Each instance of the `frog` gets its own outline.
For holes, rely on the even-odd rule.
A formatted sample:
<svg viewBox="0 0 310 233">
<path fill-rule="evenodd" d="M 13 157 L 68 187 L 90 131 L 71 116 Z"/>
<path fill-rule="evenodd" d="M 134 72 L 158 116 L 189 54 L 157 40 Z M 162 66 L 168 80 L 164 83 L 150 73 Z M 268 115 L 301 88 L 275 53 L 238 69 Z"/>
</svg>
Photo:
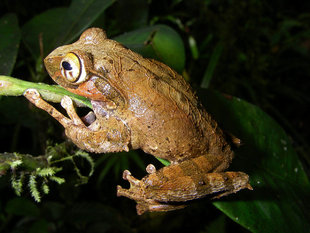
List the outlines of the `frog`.
<svg viewBox="0 0 310 233">
<path fill-rule="evenodd" d="M 108 38 L 106 32 L 99 28 L 89 28 L 83 32 L 78 40 L 72 44 L 60 46 L 50 53 L 44 60 L 45 67 L 50 77 L 59 85 L 71 92 L 89 99 L 93 109 L 84 117 L 79 116 L 71 98 L 64 96 L 61 101 L 61 105 L 66 111 L 67 117 L 42 98 L 36 89 L 27 89 L 24 94 L 26 98 L 36 106 L 46 111 L 64 127 L 66 136 L 79 148 L 93 153 L 105 153 L 126 151 L 140 149 L 147 154 L 169 161 L 170 165 L 157 169 L 152 163 L 146 166 L 146 176 L 139 180 L 133 176 L 129 170 L 123 171 L 123 179 L 129 181 L 129 188 L 117 187 L 117 196 L 123 196 L 136 201 L 136 210 L 139 215 L 148 212 L 169 211 L 183 208 L 188 205 L 191 201 L 205 197 L 218 198 L 234 193 L 246 188 L 252 190 L 247 173 L 239 171 L 226 171 L 234 158 L 233 146 L 238 143 L 238 139 L 231 137 L 220 128 L 218 124 L 202 105 L 189 83 L 179 74 L 167 65 L 153 59 L 145 58 L 116 41 Z"/>
</svg>

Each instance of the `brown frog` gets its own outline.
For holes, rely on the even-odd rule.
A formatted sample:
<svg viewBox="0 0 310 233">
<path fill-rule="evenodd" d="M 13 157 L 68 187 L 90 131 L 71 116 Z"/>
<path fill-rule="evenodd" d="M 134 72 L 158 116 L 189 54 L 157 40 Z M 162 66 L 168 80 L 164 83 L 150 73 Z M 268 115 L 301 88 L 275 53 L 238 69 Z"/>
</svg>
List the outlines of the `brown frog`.
<svg viewBox="0 0 310 233">
<path fill-rule="evenodd" d="M 38 92 L 32 89 L 25 92 L 25 96 L 38 107 L 46 111 L 64 126 L 66 135 L 80 148 L 91 152 L 100 153 L 125 151 L 141 148 L 144 152 L 170 161 L 171 165 L 158 170 L 151 164 L 146 167 L 147 175 L 141 180 L 134 178 L 128 170 L 124 171 L 123 178 L 129 181 L 130 189 L 117 188 L 117 195 L 131 198 L 137 202 L 137 213 L 141 214 L 147 211 L 167 211 L 184 207 L 185 202 L 209 195 L 216 198 L 233 193 L 245 188 L 251 189 L 248 175 L 242 172 L 225 172 L 232 160 L 233 153 L 224 133 L 201 105 L 187 82 L 178 74 L 168 66 L 155 60 L 147 59 L 125 47 L 116 41 L 108 39 L 104 31 L 97 28 L 90 28 L 83 33 L 77 42 L 57 48 L 45 58 L 44 62 L 49 75 L 60 85 L 72 92 L 90 99 L 94 110 L 82 120 L 76 113 L 72 101 L 69 97 L 64 97 L 61 103 L 66 110 L 69 118 L 62 114 L 41 98 Z"/>
</svg>

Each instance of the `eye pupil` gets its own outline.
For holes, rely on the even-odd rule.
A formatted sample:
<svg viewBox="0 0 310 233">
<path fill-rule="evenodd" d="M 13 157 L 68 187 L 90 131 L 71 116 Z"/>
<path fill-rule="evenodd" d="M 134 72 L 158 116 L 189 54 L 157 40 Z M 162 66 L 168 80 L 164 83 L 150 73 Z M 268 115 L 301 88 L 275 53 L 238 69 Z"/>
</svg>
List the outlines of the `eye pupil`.
<svg viewBox="0 0 310 233">
<path fill-rule="evenodd" d="M 69 62 L 64 61 L 63 63 L 62 61 L 62 67 L 66 70 L 72 70 L 72 67 Z"/>
</svg>

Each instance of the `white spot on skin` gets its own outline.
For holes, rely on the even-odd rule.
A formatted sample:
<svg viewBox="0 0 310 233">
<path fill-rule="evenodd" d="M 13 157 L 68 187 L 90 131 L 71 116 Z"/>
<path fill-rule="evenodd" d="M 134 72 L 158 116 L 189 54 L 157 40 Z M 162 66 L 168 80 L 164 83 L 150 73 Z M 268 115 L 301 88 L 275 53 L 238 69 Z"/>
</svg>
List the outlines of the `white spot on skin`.
<svg viewBox="0 0 310 233">
<path fill-rule="evenodd" d="M 93 36 L 91 35 L 89 35 L 85 37 L 85 42 L 83 43 L 88 44 L 95 44 L 93 38 Z"/>
<path fill-rule="evenodd" d="M 286 151 L 287 151 L 287 147 L 283 147 L 283 150 Z"/>
<path fill-rule="evenodd" d="M 134 95 L 130 96 L 129 97 L 129 110 L 133 112 L 137 115 L 141 115 L 145 113 L 146 109 L 145 105 L 144 104 L 143 100 L 141 100 L 138 96 Z"/>
<path fill-rule="evenodd" d="M 148 174 L 152 174 L 156 173 L 156 169 L 154 165 L 153 164 L 149 164 L 146 168 L 146 170 Z"/>
<path fill-rule="evenodd" d="M 294 170 L 295 174 L 296 173 L 298 172 L 298 168 L 296 167 Z"/>
<path fill-rule="evenodd" d="M 155 150 L 154 151 L 158 149 L 158 146 L 150 146 L 152 145 L 149 146 L 151 150 Z"/>
</svg>

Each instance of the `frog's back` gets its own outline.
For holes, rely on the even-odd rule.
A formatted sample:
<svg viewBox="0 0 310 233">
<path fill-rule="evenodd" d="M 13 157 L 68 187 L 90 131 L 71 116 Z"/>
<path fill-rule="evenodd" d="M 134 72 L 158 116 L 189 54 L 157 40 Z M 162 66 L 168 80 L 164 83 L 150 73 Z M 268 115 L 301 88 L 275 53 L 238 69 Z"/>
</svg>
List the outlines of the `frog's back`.
<svg viewBox="0 0 310 233">
<path fill-rule="evenodd" d="M 146 60 L 146 64 L 152 69 L 152 73 L 159 77 L 158 81 L 153 81 L 154 85 L 157 85 L 157 90 L 163 95 L 168 98 L 178 106 L 185 114 L 190 120 L 194 126 L 195 129 L 200 132 L 197 134 L 201 135 L 199 142 L 206 143 L 206 149 L 208 153 L 213 153 L 212 149 L 216 153 L 220 153 L 228 147 L 223 131 L 219 128 L 217 123 L 207 112 L 202 105 L 194 92 L 189 84 L 183 77 L 173 70 L 168 66 L 160 62 L 153 60 Z M 156 65 L 158 69 L 154 69 L 154 65 Z"/>
<path fill-rule="evenodd" d="M 159 123 L 156 128 L 149 128 L 149 134 L 147 132 L 147 127 L 140 131 L 145 132 L 145 144 L 152 149 L 142 148 L 147 152 L 154 154 L 160 157 L 167 152 L 167 157 L 170 152 L 176 158 L 178 153 L 181 156 L 196 156 L 207 153 L 214 154 L 222 153 L 225 149 L 230 155 L 230 149 L 226 141 L 223 133 L 216 123 L 201 105 L 197 97 L 189 85 L 182 76 L 168 66 L 160 62 L 150 59 L 143 58 L 142 56 L 133 52 L 114 41 L 113 51 L 108 54 L 117 53 L 122 54 L 121 70 L 131 70 L 133 67 L 138 66 L 135 74 L 128 78 L 128 71 L 126 75 L 128 79 L 137 79 L 148 84 L 150 92 L 144 91 L 145 98 L 154 100 L 156 103 L 149 101 L 152 106 L 157 106 L 151 111 L 156 112 L 157 110 L 156 121 L 167 121 L 164 126 Z M 179 143 L 172 145 L 171 140 L 168 144 L 163 136 L 168 133 Z M 172 117 L 173 114 L 167 112 L 170 111 L 179 112 Z M 146 121 L 151 121 L 150 117 L 145 117 Z M 156 98 L 149 97 L 152 92 Z M 149 127 L 150 122 L 144 123 Z M 153 143 L 155 146 L 148 146 Z M 173 122 L 168 120 L 173 118 Z M 162 145 L 160 149 L 157 145 Z M 125 81 L 126 85 L 130 85 Z M 149 141 L 150 137 L 153 141 Z M 152 148 L 157 148 L 156 151 Z"/>
</svg>

